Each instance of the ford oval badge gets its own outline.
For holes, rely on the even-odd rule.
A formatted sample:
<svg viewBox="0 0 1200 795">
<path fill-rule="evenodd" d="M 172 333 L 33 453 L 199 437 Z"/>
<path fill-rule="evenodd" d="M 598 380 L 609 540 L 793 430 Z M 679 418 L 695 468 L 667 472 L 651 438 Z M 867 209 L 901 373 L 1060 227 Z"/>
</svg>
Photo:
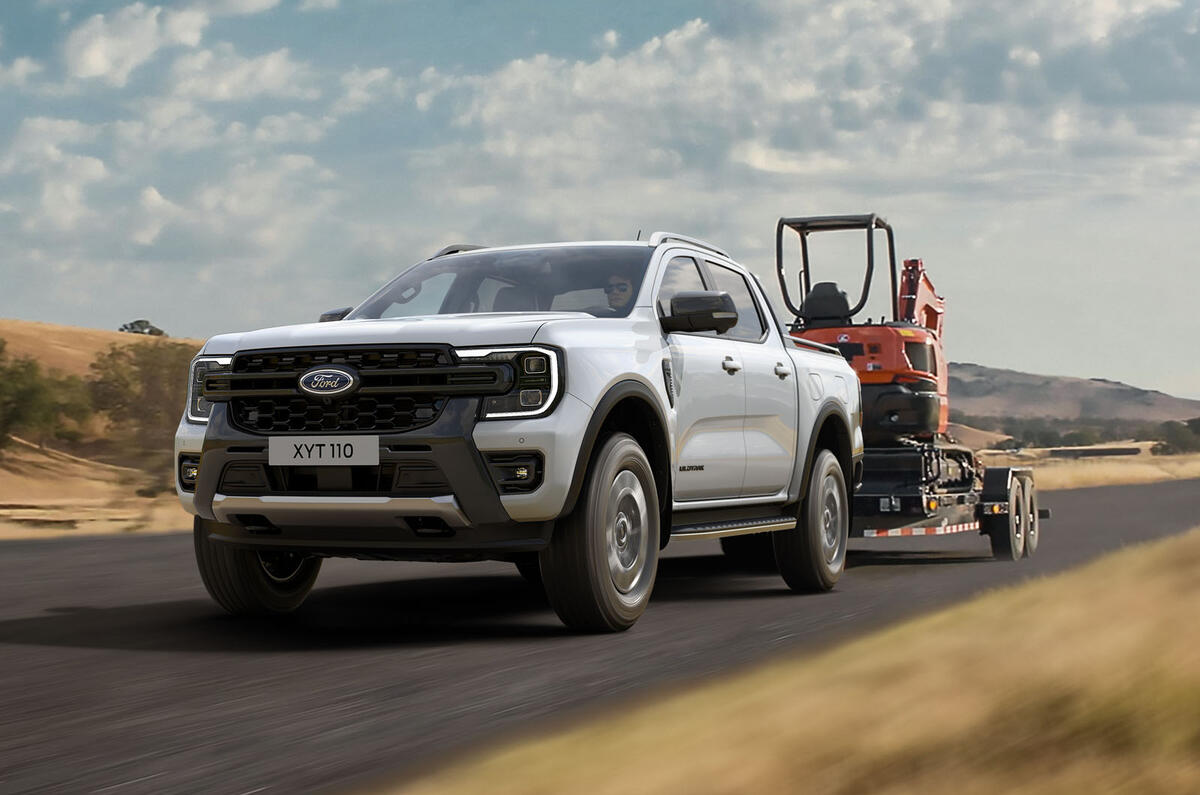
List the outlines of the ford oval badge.
<svg viewBox="0 0 1200 795">
<path fill-rule="evenodd" d="M 358 386 L 359 378 L 356 372 L 348 368 L 337 366 L 325 366 L 311 369 L 300 376 L 299 381 L 299 387 L 303 392 L 315 396 L 325 398 L 346 394 Z"/>
</svg>

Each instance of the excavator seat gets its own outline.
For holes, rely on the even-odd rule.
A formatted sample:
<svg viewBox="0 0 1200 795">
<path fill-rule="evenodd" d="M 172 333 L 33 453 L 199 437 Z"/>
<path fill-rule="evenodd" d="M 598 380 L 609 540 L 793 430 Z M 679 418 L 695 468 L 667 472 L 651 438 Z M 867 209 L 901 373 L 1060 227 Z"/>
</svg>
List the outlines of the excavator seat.
<svg viewBox="0 0 1200 795">
<path fill-rule="evenodd" d="M 831 282 L 822 282 L 814 285 L 800 306 L 799 316 L 803 322 L 804 327 L 809 329 L 825 327 L 846 326 L 852 325 L 850 314 L 850 306 L 845 292 L 839 289 L 838 284 Z"/>
</svg>

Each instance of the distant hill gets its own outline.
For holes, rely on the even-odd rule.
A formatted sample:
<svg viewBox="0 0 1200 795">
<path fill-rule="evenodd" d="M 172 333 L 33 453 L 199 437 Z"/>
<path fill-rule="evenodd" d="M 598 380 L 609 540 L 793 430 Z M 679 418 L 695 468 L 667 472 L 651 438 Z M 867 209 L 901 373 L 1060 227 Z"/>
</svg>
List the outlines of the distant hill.
<svg viewBox="0 0 1200 795">
<path fill-rule="evenodd" d="M 970 363 L 950 363 L 949 391 L 952 410 L 966 415 L 981 416 L 1068 419 L 1091 418 L 1159 422 L 1200 417 L 1200 401 L 1177 398 L 1158 391 L 1142 389 L 1119 382 L 1100 378 L 1091 379 L 1030 374 L 1012 370 L 987 367 Z"/>
<path fill-rule="evenodd" d="M 192 345 L 198 350 L 204 341 L 191 339 L 152 336 L 4 318 L 0 318 L 0 338 L 6 341 L 5 354 L 10 357 L 28 357 L 39 361 L 44 368 L 57 370 L 63 373 L 85 377 L 89 374 L 89 365 L 112 345 L 146 344 L 158 340 Z"/>
</svg>

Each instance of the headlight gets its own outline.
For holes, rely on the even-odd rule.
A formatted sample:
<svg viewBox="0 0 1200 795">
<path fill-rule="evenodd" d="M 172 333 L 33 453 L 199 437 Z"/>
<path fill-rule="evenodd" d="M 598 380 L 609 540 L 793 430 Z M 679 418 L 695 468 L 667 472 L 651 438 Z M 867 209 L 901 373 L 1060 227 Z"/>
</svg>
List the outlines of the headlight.
<svg viewBox="0 0 1200 795">
<path fill-rule="evenodd" d="M 511 348 L 461 349 L 456 351 L 459 358 L 465 362 L 496 361 L 510 363 L 513 369 L 513 385 L 507 393 L 497 396 L 488 396 L 483 399 L 482 419 L 503 419 L 544 416 L 553 409 L 561 390 L 561 353 L 555 349 L 539 347 L 515 347 Z"/>
<path fill-rule="evenodd" d="M 226 368 L 231 364 L 231 357 L 214 357 L 200 356 L 193 360 L 191 367 L 188 388 L 187 420 L 194 423 L 207 423 L 211 413 L 212 403 L 202 397 L 202 388 L 204 379 L 209 373 Z"/>
</svg>

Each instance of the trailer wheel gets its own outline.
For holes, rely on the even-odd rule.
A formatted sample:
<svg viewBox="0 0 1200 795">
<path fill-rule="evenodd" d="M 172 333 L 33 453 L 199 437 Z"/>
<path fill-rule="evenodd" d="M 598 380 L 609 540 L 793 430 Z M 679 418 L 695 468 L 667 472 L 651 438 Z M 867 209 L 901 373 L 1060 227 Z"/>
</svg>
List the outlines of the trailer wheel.
<svg viewBox="0 0 1200 795">
<path fill-rule="evenodd" d="M 1022 482 L 1014 476 L 1009 485 L 1009 503 L 1007 516 L 990 519 L 988 525 L 988 533 L 993 557 L 998 560 L 1019 560 L 1024 553 L 1024 544 L 1025 510 L 1026 506 Z"/>
<path fill-rule="evenodd" d="M 777 565 L 784 580 L 794 591 L 809 592 L 832 590 L 844 570 L 849 530 L 849 499 L 843 470 L 835 455 L 826 449 L 818 453 L 814 463 L 807 498 L 801 507 L 796 529 L 771 532 Z"/>
<path fill-rule="evenodd" d="M 1040 523 L 1038 514 L 1039 510 L 1037 492 L 1034 482 L 1030 479 L 1024 482 L 1024 556 L 1028 558 L 1033 556 L 1037 549 L 1040 539 Z"/>
</svg>

